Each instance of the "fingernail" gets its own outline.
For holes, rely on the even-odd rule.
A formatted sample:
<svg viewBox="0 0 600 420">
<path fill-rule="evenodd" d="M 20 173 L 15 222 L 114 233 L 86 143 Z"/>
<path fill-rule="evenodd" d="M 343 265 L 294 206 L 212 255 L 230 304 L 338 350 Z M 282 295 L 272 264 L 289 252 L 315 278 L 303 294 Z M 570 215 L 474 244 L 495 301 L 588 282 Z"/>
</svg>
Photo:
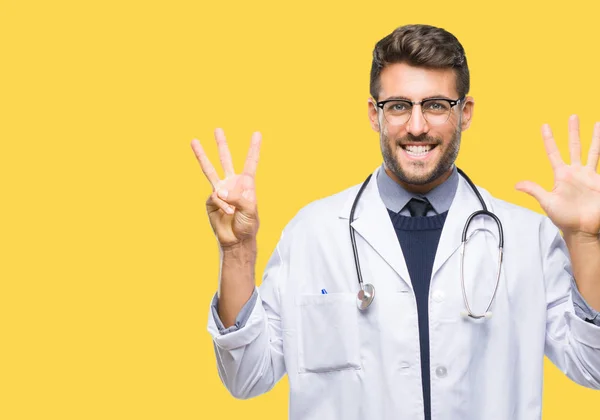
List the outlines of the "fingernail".
<svg viewBox="0 0 600 420">
<path fill-rule="evenodd" d="M 224 189 L 220 190 L 217 193 L 219 197 L 223 199 L 227 199 L 228 195 L 228 191 Z"/>
<path fill-rule="evenodd" d="M 229 214 L 233 214 L 234 212 L 234 208 L 232 206 L 228 206 L 226 209 L 226 213 Z"/>
</svg>

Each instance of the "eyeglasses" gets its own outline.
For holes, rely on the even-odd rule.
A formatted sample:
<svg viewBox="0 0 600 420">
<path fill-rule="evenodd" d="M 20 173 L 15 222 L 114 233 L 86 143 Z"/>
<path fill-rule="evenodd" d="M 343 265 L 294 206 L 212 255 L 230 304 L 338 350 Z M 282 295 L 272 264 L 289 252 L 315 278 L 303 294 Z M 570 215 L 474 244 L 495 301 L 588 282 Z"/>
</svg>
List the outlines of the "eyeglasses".
<svg viewBox="0 0 600 420">
<path fill-rule="evenodd" d="M 384 117 L 390 125 L 404 125 L 410 120 L 414 105 L 420 105 L 424 119 L 431 125 L 438 125 L 443 124 L 448 121 L 449 117 L 454 106 L 464 101 L 465 96 L 457 100 L 453 100 L 444 98 L 436 98 L 426 99 L 422 101 L 415 102 L 407 100 L 401 100 L 393 99 L 382 101 L 376 103 L 377 107 L 383 110 Z"/>
</svg>

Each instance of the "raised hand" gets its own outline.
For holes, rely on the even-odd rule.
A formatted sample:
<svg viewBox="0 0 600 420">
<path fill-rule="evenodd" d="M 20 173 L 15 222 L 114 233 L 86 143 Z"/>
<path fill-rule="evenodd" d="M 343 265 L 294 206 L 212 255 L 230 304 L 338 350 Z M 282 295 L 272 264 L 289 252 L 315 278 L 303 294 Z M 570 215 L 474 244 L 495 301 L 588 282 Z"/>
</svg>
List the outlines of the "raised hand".
<svg viewBox="0 0 600 420">
<path fill-rule="evenodd" d="M 569 145 L 571 164 L 567 165 L 562 159 L 549 126 L 545 124 L 542 128 L 542 134 L 546 151 L 554 172 L 554 186 L 551 192 L 546 191 L 536 183 L 529 181 L 524 181 L 517 184 L 516 188 L 534 197 L 539 203 L 553 223 L 566 234 L 588 237 L 592 239 L 597 239 L 600 228 L 600 176 L 596 171 L 600 154 L 600 123 L 595 123 L 591 146 L 589 151 L 586 165 L 581 164 L 581 146 L 579 132 L 579 119 L 574 115 L 569 120 Z"/>
<path fill-rule="evenodd" d="M 224 171 L 224 178 L 220 179 L 214 167 L 211 163 L 198 140 L 193 140 L 191 146 L 207 179 L 212 185 L 213 191 L 206 202 L 207 211 L 212 228 L 222 248 L 231 247 L 239 244 L 246 240 L 255 238 L 259 227 L 255 188 L 255 176 L 259 155 L 261 135 L 257 132 L 252 135 L 251 143 L 242 174 L 235 174 L 230 153 L 223 130 L 215 129 L 215 135 L 221 164 Z"/>
</svg>

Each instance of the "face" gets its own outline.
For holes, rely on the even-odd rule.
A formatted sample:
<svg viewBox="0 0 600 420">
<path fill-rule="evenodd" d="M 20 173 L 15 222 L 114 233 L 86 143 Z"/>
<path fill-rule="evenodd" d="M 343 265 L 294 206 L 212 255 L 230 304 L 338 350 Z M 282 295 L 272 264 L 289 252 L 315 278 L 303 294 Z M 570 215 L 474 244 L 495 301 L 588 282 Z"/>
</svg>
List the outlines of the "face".
<svg viewBox="0 0 600 420">
<path fill-rule="evenodd" d="M 458 154 L 462 130 L 469 128 L 474 103 L 472 97 L 467 97 L 464 101 L 452 107 L 448 121 L 439 125 L 432 125 L 426 121 L 418 105 L 413 107 L 413 111 L 409 121 L 402 125 L 392 125 L 387 122 L 381 109 L 377 107 L 373 100 L 369 100 L 369 116 L 372 128 L 380 134 L 380 140 L 386 173 L 410 192 L 425 193 L 445 181 L 452 172 L 452 167 Z M 414 67 L 404 63 L 388 65 L 381 73 L 379 101 L 390 99 L 405 99 L 417 102 L 429 98 L 445 98 L 455 100 L 459 98 L 456 88 L 456 73 L 451 69 L 429 69 Z"/>
</svg>

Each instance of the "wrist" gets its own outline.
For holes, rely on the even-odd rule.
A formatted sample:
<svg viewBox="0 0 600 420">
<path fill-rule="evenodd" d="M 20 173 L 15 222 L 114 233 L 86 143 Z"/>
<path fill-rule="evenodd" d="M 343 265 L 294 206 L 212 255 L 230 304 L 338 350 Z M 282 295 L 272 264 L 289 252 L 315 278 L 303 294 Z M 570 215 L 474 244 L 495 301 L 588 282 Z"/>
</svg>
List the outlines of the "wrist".
<svg viewBox="0 0 600 420">
<path fill-rule="evenodd" d="M 563 232 L 563 238 L 568 246 L 580 246 L 597 245 L 599 242 L 599 238 L 598 234 L 593 234 L 585 232 L 578 231 L 576 232 Z"/>
<path fill-rule="evenodd" d="M 227 258 L 242 259 L 246 260 L 250 258 L 255 258 L 257 251 L 257 242 L 255 237 L 249 239 L 243 240 L 235 244 L 224 246 L 220 245 L 220 250 L 222 258 Z"/>
</svg>

